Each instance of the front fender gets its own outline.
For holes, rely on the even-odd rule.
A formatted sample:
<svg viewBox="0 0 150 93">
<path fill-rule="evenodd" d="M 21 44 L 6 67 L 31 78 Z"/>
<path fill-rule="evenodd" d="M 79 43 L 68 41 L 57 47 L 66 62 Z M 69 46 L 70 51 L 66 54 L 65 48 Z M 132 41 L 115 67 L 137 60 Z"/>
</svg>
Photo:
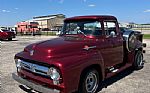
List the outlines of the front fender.
<svg viewBox="0 0 150 93">
<path fill-rule="evenodd" d="M 85 54 L 70 56 L 69 56 L 62 58 L 58 61 L 53 64 L 57 64 L 55 63 L 60 64 L 61 64 L 60 70 L 61 68 L 62 72 L 61 70 L 62 73 L 64 84 L 68 93 L 73 92 L 78 90 L 78 86 L 79 84 L 80 78 L 82 71 L 85 71 L 83 70 L 93 65 L 99 65 L 100 68 L 102 73 L 102 77 L 103 79 L 105 75 L 104 74 L 104 64 L 102 56 L 100 52 L 96 51 L 89 50 L 88 52 L 87 50 Z"/>
</svg>

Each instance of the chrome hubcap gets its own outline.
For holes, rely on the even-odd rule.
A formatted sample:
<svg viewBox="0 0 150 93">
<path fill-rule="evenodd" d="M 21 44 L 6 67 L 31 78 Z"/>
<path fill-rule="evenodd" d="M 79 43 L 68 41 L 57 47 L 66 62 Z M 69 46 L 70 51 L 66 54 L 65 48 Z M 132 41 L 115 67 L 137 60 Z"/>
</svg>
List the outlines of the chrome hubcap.
<svg viewBox="0 0 150 93">
<path fill-rule="evenodd" d="M 142 53 L 141 55 L 140 53 L 137 59 L 138 66 L 141 67 L 144 65 Z"/>
<path fill-rule="evenodd" d="M 98 82 L 96 74 L 92 72 L 90 72 L 86 79 L 85 84 L 86 84 L 86 88 L 87 92 L 91 92 L 89 93 L 95 92 L 98 86 Z"/>
</svg>

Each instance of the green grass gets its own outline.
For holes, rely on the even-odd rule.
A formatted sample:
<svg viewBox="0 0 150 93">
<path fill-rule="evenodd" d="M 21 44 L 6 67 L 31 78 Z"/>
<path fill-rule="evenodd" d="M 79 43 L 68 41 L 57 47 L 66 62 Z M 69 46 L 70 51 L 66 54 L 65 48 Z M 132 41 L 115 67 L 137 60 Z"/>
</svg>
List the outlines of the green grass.
<svg viewBox="0 0 150 93">
<path fill-rule="evenodd" d="M 146 39 L 150 39 L 150 34 L 144 34 L 144 37 L 142 38 Z"/>
<path fill-rule="evenodd" d="M 56 32 L 50 32 L 44 31 L 46 32 L 42 31 L 41 34 L 42 35 L 51 36 L 55 36 L 56 34 Z"/>
</svg>

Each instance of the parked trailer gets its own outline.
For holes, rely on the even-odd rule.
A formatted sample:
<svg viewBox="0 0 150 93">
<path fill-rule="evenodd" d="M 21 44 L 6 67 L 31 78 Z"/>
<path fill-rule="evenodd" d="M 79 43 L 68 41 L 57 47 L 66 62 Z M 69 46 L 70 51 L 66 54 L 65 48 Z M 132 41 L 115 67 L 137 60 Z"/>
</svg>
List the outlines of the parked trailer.
<svg viewBox="0 0 150 93">
<path fill-rule="evenodd" d="M 27 34 L 31 35 L 40 34 L 40 32 L 38 26 L 39 25 L 38 22 L 20 22 L 18 23 L 17 24 L 17 30 L 18 34 L 25 35 L 29 35 Z"/>
</svg>

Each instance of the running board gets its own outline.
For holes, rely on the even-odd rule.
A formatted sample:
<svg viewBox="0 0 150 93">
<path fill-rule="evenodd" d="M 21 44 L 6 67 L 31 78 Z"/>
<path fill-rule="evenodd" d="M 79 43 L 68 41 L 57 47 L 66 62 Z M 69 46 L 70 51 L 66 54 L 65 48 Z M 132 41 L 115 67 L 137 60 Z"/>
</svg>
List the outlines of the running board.
<svg viewBox="0 0 150 93">
<path fill-rule="evenodd" d="M 118 71 L 118 69 L 114 69 L 112 72 L 114 73 Z"/>
<path fill-rule="evenodd" d="M 123 66 L 118 69 L 114 69 L 114 67 L 110 67 L 108 70 L 107 68 L 108 72 L 106 74 L 106 78 L 109 78 L 113 76 L 122 71 L 131 66 L 133 65 L 131 64 L 127 64 Z"/>
<path fill-rule="evenodd" d="M 112 66 L 113 67 L 108 68 L 109 72 L 110 72 L 114 73 L 118 71 L 118 69 L 116 69 Z"/>
</svg>

